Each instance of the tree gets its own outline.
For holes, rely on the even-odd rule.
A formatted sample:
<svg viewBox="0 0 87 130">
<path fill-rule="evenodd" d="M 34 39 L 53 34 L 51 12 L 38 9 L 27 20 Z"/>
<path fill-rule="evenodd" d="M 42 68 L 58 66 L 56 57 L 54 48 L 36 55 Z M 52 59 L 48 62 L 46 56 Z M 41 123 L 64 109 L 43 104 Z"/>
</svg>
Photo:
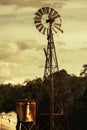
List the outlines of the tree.
<svg viewBox="0 0 87 130">
<path fill-rule="evenodd" d="M 84 64 L 83 67 L 83 69 L 81 73 L 80 74 L 81 76 L 86 77 L 87 75 L 87 64 Z"/>
</svg>

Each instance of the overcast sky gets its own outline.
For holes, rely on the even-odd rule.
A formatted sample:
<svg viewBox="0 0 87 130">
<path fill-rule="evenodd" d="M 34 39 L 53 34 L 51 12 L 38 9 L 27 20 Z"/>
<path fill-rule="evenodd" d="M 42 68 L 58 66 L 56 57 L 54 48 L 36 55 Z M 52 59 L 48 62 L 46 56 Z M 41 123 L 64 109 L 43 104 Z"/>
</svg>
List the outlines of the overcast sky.
<svg viewBox="0 0 87 130">
<path fill-rule="evenodd" d="M 58 11 L 62 18 L 62 28 L 64 31 L 63 35 L 59 32 L 57 32 L 59 33 L 54 35 L 54 39 L 55 43 L 57 56 L 60 70 L 61 69 L 66 69 L 68 73 L 72 74 L 79 75 L 80 72 L 83 64 L 87 64 L 87 0 L 40 0 L 38 3 L 38 0 L 0 0 L 0 83 L 14 82 L 18 82 L 20 83 L 24 81 L 24 79 L 32 79 L 38 77 L 42 77 L 44 73 L 45 56 L 43 50 L 44 46 L 45 48 L 47 44 L 47 37 L 39 32 L 35 27 L 33 19 L 34 17 L 35 12 L 40 8 L 44 7 L 45 6 L 53 7 L 54 9 Z"/>
</svg>

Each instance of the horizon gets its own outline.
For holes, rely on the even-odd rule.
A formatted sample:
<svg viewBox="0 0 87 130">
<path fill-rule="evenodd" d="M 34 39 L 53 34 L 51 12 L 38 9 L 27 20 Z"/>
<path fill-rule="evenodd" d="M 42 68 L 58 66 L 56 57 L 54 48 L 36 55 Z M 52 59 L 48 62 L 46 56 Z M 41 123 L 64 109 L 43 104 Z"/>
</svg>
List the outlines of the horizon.
<svg viewBox="0 0 87 130">
<path fill-rule="evenodd" d="M 43 77 L 38 76 L 40 77 L 35 77 L 30 79 L 28 78 L 18 78 L 20 79 L 15 78 L 15 79 L 11 81 L 12 80 L 8 80 L 3 83 L 3 85 L 8 85 L 9 84 L 16 85 L 20 84 L 18 85 L 24 85 L 25 86 L 27 82 L 35 80 L 39 78 L 41 78 L 43 81 Z M 75 76 L 79 78 L 80 77 L 86 77 L 84 76 L 79 75 L 81 74 L 77 75 L 73 74 L 75 73 L 72 74 L 68 73 L 67 70 L 63 69 L 59 70 L 60 73 L 62 70 L 66 71 L 66 73 L 70 75 L 71 77 Z M 57 70 L 54 74 L 58 72 Z M 83 70 L 82 71 L 83 73 Z M 0 82 L 0 84 L 1 84 L 1 83 Z"/>
</svg>

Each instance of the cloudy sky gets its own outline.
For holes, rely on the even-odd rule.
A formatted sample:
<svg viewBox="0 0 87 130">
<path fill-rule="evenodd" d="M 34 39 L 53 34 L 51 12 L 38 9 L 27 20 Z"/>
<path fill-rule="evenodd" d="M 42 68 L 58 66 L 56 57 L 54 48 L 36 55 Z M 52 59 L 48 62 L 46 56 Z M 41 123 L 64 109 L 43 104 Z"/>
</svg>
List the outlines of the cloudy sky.
<svg viewBox="0 0 87 130">
<path fill-rule="evenodd" d="M 72 74 L 79 75 L 80 72 L 82 68 L 82 65 L 87 63 L 87 0 L 40 0 L 38 3 L 38 0 L 0 0 L 0 83 L 5 83 L 10 82 L 14 83 L 17 82 L 21 83 L 25 79 L 32 79 L 38 77 L 42 77 L 44 73 L 44 69 L 45 57 L 43 50 L 44 46 L 45 48 L 47 44 L 47 37 L 39 32 L 35 27 L 33 19 L 34 17 L 35 12 L 40 8 L 47 6 L 53 7 L 54 9 L 58 11 L 62 18 L 62 28 L 64 31 L 63 35 L 59 32 L 57 32 L 59 33 L 54 35 L 54 39 L 55 43 L 57 56 L 60 70 L 61 69 L 66 69 L 68 73 Z"/>
</svg>

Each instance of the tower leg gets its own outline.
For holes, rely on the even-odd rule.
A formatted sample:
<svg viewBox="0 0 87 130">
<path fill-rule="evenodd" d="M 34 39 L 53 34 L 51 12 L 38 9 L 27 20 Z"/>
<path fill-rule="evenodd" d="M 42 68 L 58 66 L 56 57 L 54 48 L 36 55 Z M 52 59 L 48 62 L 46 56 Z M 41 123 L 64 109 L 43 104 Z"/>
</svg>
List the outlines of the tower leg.
<svg viewBox="0 0 87 130">
<path fill-rule="evenodd" d="M 20 123 L 19 130 L 21 130 L 21 127 L 22 123 Z"/>
</svg>

